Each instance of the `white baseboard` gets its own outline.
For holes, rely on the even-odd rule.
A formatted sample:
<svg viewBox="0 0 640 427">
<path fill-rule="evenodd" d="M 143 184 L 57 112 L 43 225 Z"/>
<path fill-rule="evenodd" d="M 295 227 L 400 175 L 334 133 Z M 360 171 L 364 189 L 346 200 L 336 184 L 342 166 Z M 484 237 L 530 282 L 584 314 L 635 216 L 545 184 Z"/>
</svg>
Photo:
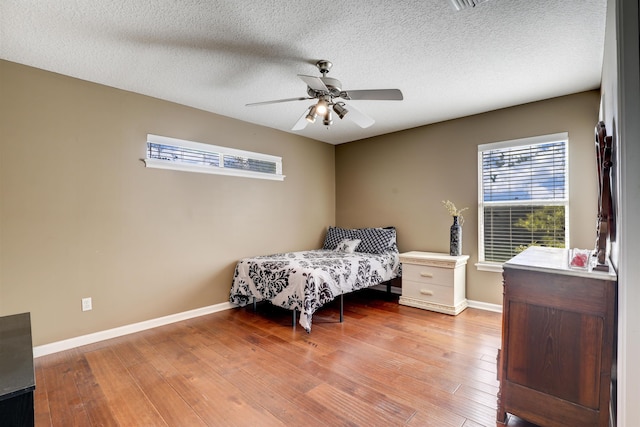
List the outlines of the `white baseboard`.
<svg viewBox="0 0 640 427">
<path fill-rule="evenodd" d="M 493 304 L 480 301 L 468 300 L 468 307 L 473 308 L 489 311 L 501 313 L 503 308 L 502 305 L 498 304 Z"/>
<path fill-rule="evenodd" d="M 34 347 L 33 352 L 35 358 L 59 352 L 109 339 L 118 337 L 188 319 L 230 309 L 237 306 L 227 302 L 183 312 L 120 327 L 85 335 Z M 468 307 L 502 313 L 502 306 L 497 304 L 492 304 L 479 301 L 468 300 Z M 392 287 L 392 292 L 399 293 L 399 290 Z M 379 289 L 386 291 L 386 286 L 380 286 Z"/>
<path fill-rule="evenodd" d="M 33 354 L 35 358 L 97 342 L 141 331 L 196 317 L 230 309 L 237 307 L 229 302 L 225 302 L 184 312 L 174 314 L 162 317 L 94 333 L 34 347 Z"/>
</svg>

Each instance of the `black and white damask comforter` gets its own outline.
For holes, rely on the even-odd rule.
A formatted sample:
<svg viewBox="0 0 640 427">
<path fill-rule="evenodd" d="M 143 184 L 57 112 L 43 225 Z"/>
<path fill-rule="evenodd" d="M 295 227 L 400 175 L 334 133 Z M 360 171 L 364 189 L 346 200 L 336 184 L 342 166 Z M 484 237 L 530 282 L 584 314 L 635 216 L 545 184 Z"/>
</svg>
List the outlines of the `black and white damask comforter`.
<svg viewBox="0 0 640 427">
<path fill-rule="evenodd" d="M 267 300 L 274 305 L 301 312 L 299 323 L 308 333 L 311 328 L 312 315 L 315 311 L 341 294 L 376 285 L 392 279 L 399 275 L 399 256 L 397 251 L 389 251 L 379 254 L 357 252 L 353 253 L 321 249 L 316 250 L 269 255 L 242 259 L 237 263 L 230 293 L 230 302 L 243 306 L 253 302 L 254 296 L 257 301 Z"/>
</svg>

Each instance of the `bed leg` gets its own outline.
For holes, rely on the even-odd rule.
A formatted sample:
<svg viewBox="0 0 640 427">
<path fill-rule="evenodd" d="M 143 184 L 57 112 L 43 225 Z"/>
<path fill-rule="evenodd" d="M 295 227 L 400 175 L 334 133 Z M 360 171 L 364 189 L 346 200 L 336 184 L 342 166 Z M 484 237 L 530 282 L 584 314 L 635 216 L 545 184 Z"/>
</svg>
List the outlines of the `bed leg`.
<svg viewBox="0 0 640 427">
<path fill-rule="evenodd" d="M 255 313 L 257 310 L 257 301 L 255 297 L 253 297 L 253 309 Z"/>
<path fill-rule="evenodd" d="M 296 326 L 296 315 L 297 313 L 295 309 L 293 311 L 293 325 L 292 325 L 294 329 Z"/>
<path fill-rule="evenodd" d="M 340 297 L 340 323 L 344 322 L 343 321 L 343 311 L 344 306 L 343 301 L 343 295 L 345 294 L 341 294 Z"/>
</svg>

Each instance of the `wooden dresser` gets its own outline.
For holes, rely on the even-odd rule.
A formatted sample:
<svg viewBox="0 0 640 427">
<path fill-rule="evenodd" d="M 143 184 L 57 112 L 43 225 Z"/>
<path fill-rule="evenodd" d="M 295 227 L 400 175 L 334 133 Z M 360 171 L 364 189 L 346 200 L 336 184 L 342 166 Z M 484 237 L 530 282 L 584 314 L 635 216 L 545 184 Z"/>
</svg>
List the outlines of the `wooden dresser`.
<svg viewBox="0 0 640 427">
<path fill-rule="evenodd" d="M 504 264 L 504 295 L 502 337 L 502 347 L 498 357 L 498 374 L 500 382 L 497 416 L 498 423 L 505 423 L 506 414 L 510 413 L 541 426 L 567 427 L 584 426 L 608 426 L 612 359 L 614 343 L 615 309 L 617 278 L 612 268 L 607 272 L 569 269 L 568 265 L 569 251 L 564 249 L 531 247 Z"/>
<path fill-rule="evenodd" d="M 451 256 L 447 254 L 413 251 L 400 254 L 400 260 L 402 264 L 402 295 L 399 300 L 400 304 L 421 308 L 453 315 L 457 315 L 467 307 L 466 292 L 466 264 L 469 256 L 465 255 L 459 256 Z"/>
</svg>

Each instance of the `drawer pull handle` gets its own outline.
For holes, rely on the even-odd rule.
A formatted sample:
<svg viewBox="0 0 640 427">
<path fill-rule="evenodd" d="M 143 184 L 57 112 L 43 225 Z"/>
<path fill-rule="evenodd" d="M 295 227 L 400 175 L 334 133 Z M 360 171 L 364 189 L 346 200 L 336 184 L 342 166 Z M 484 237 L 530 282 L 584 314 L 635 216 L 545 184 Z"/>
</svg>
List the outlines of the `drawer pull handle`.
<svg viewBox="0 0 640 427">
<path fill-rule="evenodd" d="M 432 278 L 433 276 L 433 274 L 428 272 L 421 272 L 420 275 L 422 277 Z"/>
<path fill-rule="evenodd" d="M 420 291 L 420 294 L 429 296 L 433 296 L 433 291 L 429 290 L 424 290 L 424 289 Z"/>
</svg>

